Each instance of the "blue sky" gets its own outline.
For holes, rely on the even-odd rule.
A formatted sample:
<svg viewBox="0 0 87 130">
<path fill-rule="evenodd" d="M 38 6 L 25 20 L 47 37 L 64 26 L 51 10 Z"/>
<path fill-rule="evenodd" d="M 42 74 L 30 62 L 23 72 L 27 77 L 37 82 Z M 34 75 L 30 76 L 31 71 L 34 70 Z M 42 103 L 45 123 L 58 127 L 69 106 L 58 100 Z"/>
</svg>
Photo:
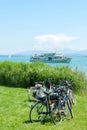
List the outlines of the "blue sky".
<svg viewBox="0 0 87 130">
<path fill-rule="evenodd" d="M 55 52 L 55 48 L 57 50 L 69 49 L 78 50 L 87 49 L 87 0 L 0 0 L 0 54 L 13 54 L 19 52 L 31 50 L 54 50 Z"/>
</svg>

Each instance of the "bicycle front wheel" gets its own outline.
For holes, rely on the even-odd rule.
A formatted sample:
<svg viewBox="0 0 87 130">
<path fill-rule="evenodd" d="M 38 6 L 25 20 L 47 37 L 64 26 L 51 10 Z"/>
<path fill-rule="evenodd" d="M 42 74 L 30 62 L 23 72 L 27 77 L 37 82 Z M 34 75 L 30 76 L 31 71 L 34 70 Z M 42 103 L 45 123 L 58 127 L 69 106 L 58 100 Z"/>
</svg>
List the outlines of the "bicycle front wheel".
<svg viewBox="0 0 87 130">
<path fill-rule="evenodd" d="M 69 100 L 67 100 L 66 105 L 66 118 L 69 119 L 73 118 L 74 116 L 71 104 Z"/>
<path fill-rule="evenodd" d="M 74 94 L 72 90 L 69 90 L 68 92 L 68 96 L 70 101 L 72 105 L 76 104 L 76 100 Z"/>
<path fill-rule="evenodd" d="M 36 102 L 33 106 L 32 104 L 29 114 L 29 118 L 30 122 L 38 122 L 43 120 L 43 116 L 44 116 L 43 112 L 46 112 L 46 106 L 43 104 L 39 102 Z"/>
</svg>

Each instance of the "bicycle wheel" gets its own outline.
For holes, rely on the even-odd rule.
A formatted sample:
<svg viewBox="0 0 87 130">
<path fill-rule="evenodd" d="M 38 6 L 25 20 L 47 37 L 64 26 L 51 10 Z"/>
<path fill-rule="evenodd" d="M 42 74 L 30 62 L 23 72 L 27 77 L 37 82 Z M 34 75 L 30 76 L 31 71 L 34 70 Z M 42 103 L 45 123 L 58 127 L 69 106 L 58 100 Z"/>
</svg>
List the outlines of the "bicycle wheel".
<svg viewBox="0 0 87 130">
<path fill-rule="evenodd" d="M 69 98 L 65 104 L 65 114 L 67 119 L 70 119 L 74 117 L 74 116 L 71 103 L 70 104 Z"/>
<path fill-rule="evenodd" d="M 76 100 L 73 92 L 72 91 L 71 98 L 72 104 L 75 105 L 76 104 Z"/>
<path fill-rule="evenodd" d="M 35 122 L 42 121 L 44 116 L 44 114 L 42 113 L 46 112 L 46 106 L 44 104 L 40 102 L 36 102 L 33 106 L 32 104 L 29 114 L 30 123 L 31 122 Z"/>
<path fill-rule="evenodd" d="M 60 122 L 64 120 L 66 116 L 66 110 L 67 112 L 65 101 L 64 102 L 61 98 L 61 100 L 59 100 L 58 104 L 58 108 L 59 120 Z"/>
<path fill-rule="evenodd" d="M 57 103 L 53 103 L 51 106 L 51 119 L 53 123 L 54 121 L 54 125 L 55 124 L 60 121 L 60 118 L 58 110 L 58 103 L 56 102 Z"/>
<path fill-rule="evenodd" d="M 72 90 L 69 90 L 68 92 L 68 96 L 72 105 L 76 104 L 76 100 L 74 94 Z"/>
</svg>

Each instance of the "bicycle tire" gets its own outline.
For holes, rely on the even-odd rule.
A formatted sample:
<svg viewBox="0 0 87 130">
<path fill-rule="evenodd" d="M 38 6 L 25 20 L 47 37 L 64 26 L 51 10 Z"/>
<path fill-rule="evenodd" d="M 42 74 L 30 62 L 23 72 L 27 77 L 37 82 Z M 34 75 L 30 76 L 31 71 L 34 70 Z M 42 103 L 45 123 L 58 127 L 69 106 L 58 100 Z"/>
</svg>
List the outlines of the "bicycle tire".
<svg viewBox="0 0 87 130">
<path fill-rule="evenodd" d="M 66 118 L 69 119 L 73 118 L 74 116 L 74 115 L 71 103 L 69 100 L 69 98 L 65 104 L 66 108 Z"/>
<path fill-rule="evenodd" d="M 77 104 L 76 103 L 76 100 L 73 92 L 72 93 L 71 100 L 73 105 Z"/>
<path fill-rule="evenodd" d="M 70 90 L 68 94 L 68 96 L 72 105 L 76 104 L 76 100 L 74 94 L 72 90 Z"/>
<path fill-rule="evenodd" d="M 46 107 L 43 103 L 39 102 L 36 102 L 33 106 L 32 104 L 29 114 L 29 118 L 30 122 L 42 122 L 45 114 L 44 115 L 43 112 L 45 113 L 46 111 Z"/>
<path fill-rule="evenodd" d="M 58 111 L 58 104 L 57 103 L 53 103 L 55 104 L 51 104 L 56 106 L 52 106 L 51 113 L 51 119 L 53 123 L 54 121 L 54 125 L 55 124 L 60 121 L 60 117 Z"/>
</svg>

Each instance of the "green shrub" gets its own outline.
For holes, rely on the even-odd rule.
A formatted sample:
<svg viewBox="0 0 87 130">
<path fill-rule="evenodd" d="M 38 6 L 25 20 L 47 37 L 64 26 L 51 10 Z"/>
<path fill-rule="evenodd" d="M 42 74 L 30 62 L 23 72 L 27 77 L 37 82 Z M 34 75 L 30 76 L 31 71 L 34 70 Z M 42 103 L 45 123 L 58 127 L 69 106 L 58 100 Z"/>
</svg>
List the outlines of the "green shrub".
<svg viewBox="0 0 87 130">
<path fill-rule="evenodd" d="M 20 62 L 16 63 L 14 62 L 10 62 L 4 61 L 6 62 L 0 62 L 0 85 L 12 86 L 17 87 L 22 87 L 24 88 L 34 85 L 35 82 L 42 81 L 48 78 L 54 78 L 54 83 L 57 84 L 58 84 L 60 79 L 62 80 L 63 79 L 72 79 L 73 81 L 73 85 L 75 90 L 78 91 L 82 89 L 87 89 L 87 78 L 84 73 L 78 71 L 77 69 L 73 70 L 69 67 L 68 66 L 64 67 L 65 66 L 59 67 L 52 67 L 44 63 L 39 62 L 35 63 L 24 63 Z"/>
</svg>

